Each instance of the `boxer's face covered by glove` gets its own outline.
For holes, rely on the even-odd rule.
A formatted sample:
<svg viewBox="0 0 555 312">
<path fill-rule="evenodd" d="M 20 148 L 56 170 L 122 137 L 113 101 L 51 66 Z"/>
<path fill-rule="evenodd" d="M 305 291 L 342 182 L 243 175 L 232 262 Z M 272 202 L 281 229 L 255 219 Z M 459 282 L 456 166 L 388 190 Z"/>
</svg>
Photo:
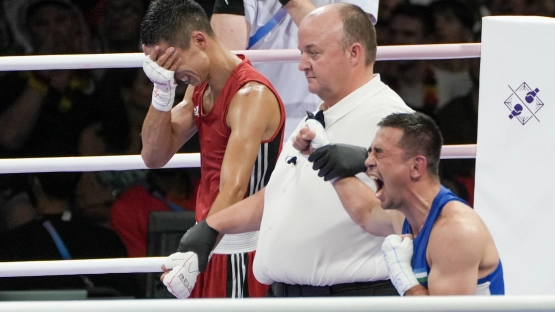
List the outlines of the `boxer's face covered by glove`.
<svg viewBox="0 0 555 312">
<path fill-rule="evenodd" d="M 386 127 L 378 130 L 369 150 L 369 155 L 365 163 L 368 168 L 367 175 L 376 182 L 376 196 L 381 202 L 382 209 L 395 209 L 402 206 L 401 198 L 398 194 L 407 188 L 411 180 L 411 165 L 413 158 L 407 158 L 404 150 L 398 146 L 403 134 L 401 129 Z"/>
<path fill-rule="evenodd" d="M 207 41 L 205 36 L 202 32 L 194 31 L 191 36 L 190 45 L 189 49 L 183 49 L 177 44 L 170 45 L 169 43 L 163 41 L 153 46 L 144 46 L 143 50 L 146 55 L 150 55 L 151 59 L 155 60 L 157 64 L 166 69 L 174 69 L 174 78 L 183 82 L 194 86 L 198 86 L 209 79 L 209 67 L 210 63 L 209 58 L 205 50 Z M 156 47 L 158 47 L 159 51 L 155 51 Z"/>
</svg>

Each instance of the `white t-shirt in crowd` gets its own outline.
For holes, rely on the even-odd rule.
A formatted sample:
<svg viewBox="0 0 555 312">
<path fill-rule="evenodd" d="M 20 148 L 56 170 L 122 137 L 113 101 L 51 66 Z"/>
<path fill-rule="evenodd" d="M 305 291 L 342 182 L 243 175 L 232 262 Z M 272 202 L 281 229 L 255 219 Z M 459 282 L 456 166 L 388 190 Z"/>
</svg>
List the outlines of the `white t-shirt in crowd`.
<svg viewBox="0 0 555 312">
<path fill-rule="evenodd" d="M 381 251 L 382 238 L 373 236 L 354 223 L 343 207 L 332 185 L 318 176 L 311 163 L 293 147 L 291 141 L 287 141 L 281 154 L 265 191 L 264 207 L 253 271 L 258 281 L 265 284 L 276 282 L 301 285 L 323 286 L 344 283 L 385 280 L 389 278 L 388 272 Z M 379 75 L 375 75 L 373 79 L 324 112 L 326 128 L 325 132 L 330 143 L 343 143 L 369 147 L 377 130 L 377 123 L 392 112 L 412 112 L 399 96 L 381 81 Z M 363 173 L 357 176 L 375 191 L 375 183 Z M 286 162 L 292 157 L 297 157 L 296 164 Z M 302 127 L 305 123 L 301 123 L 297 128 Z"/>
<path fill-rule="evenodd" d="M 314 111 L 321 100 L 315 95 L 308 92 L 308 85 L 303 72 L 299 71 L 297 62 L 291 63 L 253 63 L 255 67 L 270 80 L 283 100 L 286 111 L 286 126 L 284 139 L 287 140 L 299 122 L 307 115 L 306 111 Z M 251 49 L 255 50 L 276 49 L 298 49 L 297 27 L 289 15 L 287 15 L 265 36 L 256 43 Z M 251 25 L 251 36 L 267 23 L 282 6 L 278 0 L 244 0 L 246 21 Z M 374 24 L 378 13 L 378 0 L 311 0 L 318 7 L 331 3 L 342 2 L 356 4 L 369 14 Z"/>
</svg>

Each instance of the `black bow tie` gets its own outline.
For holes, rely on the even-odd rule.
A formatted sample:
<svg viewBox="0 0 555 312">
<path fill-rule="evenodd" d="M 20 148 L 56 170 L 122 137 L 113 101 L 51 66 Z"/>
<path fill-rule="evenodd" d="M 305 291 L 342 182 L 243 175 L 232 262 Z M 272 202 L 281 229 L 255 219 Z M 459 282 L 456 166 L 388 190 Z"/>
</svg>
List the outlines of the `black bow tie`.
<svg viewBox="0 0 555 312">
<path fill-rule="evenodd" d="M 311 113 L 313 112 L 307 111 L 307 118 L 304 120 L 313 119 L 314 119 L 321 123 L 321 124 L 325 129 L 325 122 L 324 117 L 323 110 L 319 110 L 316 114 Z"/>
</svg>

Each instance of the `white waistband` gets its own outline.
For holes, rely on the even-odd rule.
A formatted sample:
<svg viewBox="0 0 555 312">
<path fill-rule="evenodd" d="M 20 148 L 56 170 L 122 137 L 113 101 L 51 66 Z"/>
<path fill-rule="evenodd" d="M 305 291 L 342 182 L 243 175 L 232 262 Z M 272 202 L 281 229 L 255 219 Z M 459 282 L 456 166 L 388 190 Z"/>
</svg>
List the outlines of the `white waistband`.
<svg viewBox="0 0 555 312">
<path fill-rule="evenodd" d="M 258 240 L 259 232 L 255 231 L 256 232 L 250 232 L 238 234 L 228 234 L 224 235 L 221 241 L 213 251 L 214 254 L 231 254 L 249 252 L 256 250 Z"/>
</svg>

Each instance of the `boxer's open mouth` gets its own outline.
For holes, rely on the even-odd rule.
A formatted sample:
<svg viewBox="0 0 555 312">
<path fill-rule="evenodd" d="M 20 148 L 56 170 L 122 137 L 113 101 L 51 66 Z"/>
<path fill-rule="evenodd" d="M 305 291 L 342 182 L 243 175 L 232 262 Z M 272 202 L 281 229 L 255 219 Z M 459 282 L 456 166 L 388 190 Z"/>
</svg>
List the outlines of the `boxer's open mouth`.
<svg viewBox="0 0 555 312">
<path fill-rule="evenodd" d="M 370 175 L 370 178 L 375 181 L 376 187 L 376 196 L 379 196 L 381 193 L 382 189 L 384 185 L 383 181 L 378 177 L 375 175 Z"/>
</svg>

